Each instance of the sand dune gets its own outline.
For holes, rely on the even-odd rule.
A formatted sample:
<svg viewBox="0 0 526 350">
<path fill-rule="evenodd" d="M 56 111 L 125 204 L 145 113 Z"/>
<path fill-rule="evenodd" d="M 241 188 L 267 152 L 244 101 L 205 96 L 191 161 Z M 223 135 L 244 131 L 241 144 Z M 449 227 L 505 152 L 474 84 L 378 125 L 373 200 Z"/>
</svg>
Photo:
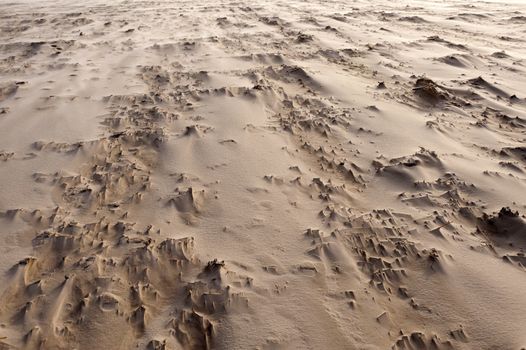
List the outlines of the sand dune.
<svg viewBox="0 0 526 350">
<path fill-rule="evenodd" d="M 243 2 L 134 1 L 94 2 L 16 0 L 0 3 L 0 349 L 526 349 L 526 94 L 526 9 L 520 1 L 477 2 L 461 1 Z"/>
</svg>

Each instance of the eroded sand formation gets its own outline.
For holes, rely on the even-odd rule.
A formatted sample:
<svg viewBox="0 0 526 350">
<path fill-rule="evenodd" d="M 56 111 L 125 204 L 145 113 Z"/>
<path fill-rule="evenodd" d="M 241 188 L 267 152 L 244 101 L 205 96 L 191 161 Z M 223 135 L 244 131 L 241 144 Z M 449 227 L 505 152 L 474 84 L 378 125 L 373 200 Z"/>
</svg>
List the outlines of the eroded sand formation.
<svg viewBox="0 0 526 350">
<path fill-rule="evenodd" d="M 0 4 L 0 284 L 0 349 L 521 349 L 526 347 L 526 148 L 525 144 L 526 112 L 526 7 L 510 2 L 361 1 L 345 2 L 288 1 L 234 2 L 130 1 L 77 3 L 70 1 L 17 1 Z"/>
</svg>

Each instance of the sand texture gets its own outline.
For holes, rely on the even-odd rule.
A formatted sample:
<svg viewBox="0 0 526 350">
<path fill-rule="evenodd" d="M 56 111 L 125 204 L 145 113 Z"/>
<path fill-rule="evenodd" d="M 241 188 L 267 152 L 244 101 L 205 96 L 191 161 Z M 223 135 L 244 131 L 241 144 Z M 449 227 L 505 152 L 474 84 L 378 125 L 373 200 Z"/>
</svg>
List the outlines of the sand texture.
<svg viewBox="0 0 526 350">
<path fill-rule="evenodd" d="M 142 1 L 0 0 L 0 349 L 352 349 L 517 350 L 526 348 L 526 6 L 523 1 L 365 1 L 226 1 Z"/>
</svg>

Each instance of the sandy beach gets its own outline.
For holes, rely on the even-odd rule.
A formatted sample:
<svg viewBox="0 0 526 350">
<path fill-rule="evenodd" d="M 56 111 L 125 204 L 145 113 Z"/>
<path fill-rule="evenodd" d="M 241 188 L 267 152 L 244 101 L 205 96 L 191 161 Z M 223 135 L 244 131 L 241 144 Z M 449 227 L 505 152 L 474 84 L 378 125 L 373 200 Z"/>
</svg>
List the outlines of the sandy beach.
<svg viewBox="0 0 526 350">
<path fill-rule="evenodd" d="M 292 1 L 140 1 L 0 0 L 0 349 L 364 349 L 449 349 L 526 350 L 526 3 L 519 1 L 416 0 Z"/>
</svg>

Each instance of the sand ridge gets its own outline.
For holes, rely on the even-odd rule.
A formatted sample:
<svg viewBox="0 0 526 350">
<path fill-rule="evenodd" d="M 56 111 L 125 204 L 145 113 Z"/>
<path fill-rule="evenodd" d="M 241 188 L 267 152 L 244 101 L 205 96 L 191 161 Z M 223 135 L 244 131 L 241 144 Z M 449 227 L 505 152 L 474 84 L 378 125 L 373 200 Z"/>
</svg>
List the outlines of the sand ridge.
<svg viewBox="0 0 526 350">
<path fill-rule="evenodd" d="M 17 1 L 0 4 L 0 212 L 2 257 L 0 261 L 0 348 L 50 349 L 135 349 L 521 349 L 525 346 L 526 187 L 524 33 L 526 11 L 521 3 L 447 1 L 355 2 L 279 1 L 243 2 L 132 1 L 76 3 L 62 0 L 41 2 Z"/>
</svg>

